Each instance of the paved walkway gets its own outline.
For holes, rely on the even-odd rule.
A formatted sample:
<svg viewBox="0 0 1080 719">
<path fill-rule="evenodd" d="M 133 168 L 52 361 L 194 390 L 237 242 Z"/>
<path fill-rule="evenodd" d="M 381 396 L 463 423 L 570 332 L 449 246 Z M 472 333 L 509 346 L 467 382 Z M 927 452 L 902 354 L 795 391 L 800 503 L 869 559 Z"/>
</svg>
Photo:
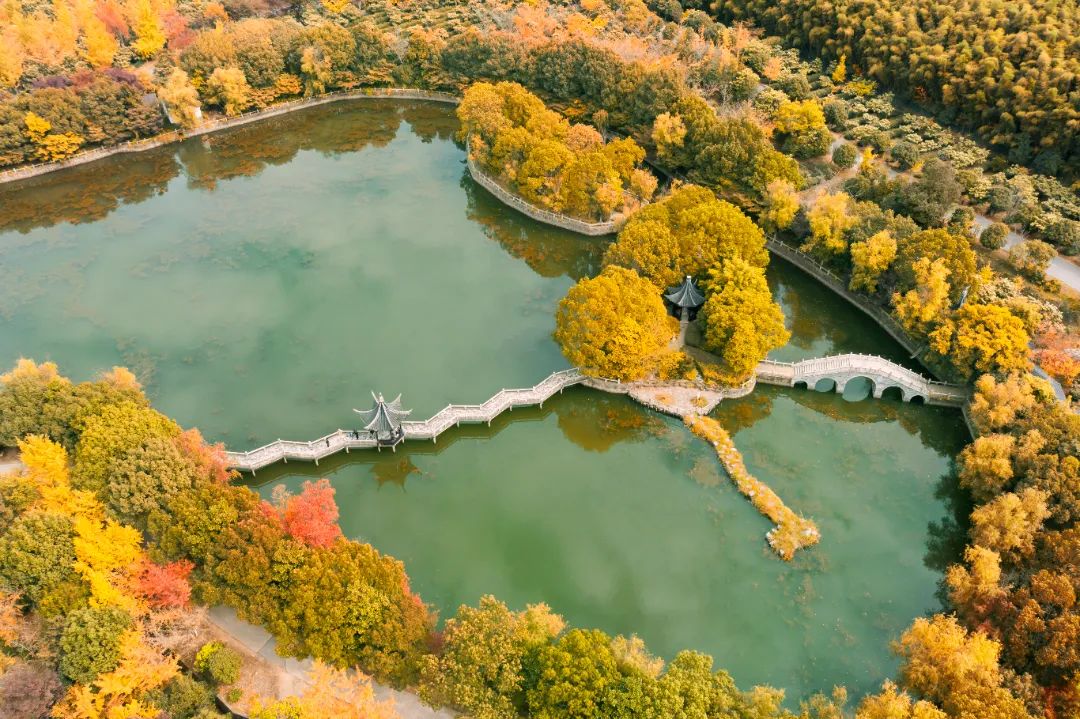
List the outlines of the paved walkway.
<svg viewBox="0 0 1080 719">
<path fill-rule="evenodd" d="M 856 155 L 856 161 L 852 168 L 839 171 L 834 177 L 810 187 L 799 194 L 801 204 L 806 208 L 811 207 L 818 197 L 826 192 L 836 192 L 842 189 L 843 182 L 855 176 L 862 161 L 862 153 L 860 149 Z M 1080 267 L 1062 257 L 1055 257 L 1051 261 L 1046 272 L 1047 276 L 1055 279 L 1075 291 L 1080 292 Z M 977 235 L 984 228 L 995 221 L 981 213 L 976 212 L 973 228 Z M 902 176 L 907 179 L 912 179 L 910 172 L 900 172 L 884 163 L 877 163 L 890 179 Z M 1010 228 L 1005 244 L 1006 249 L 1028 239 Z M 841 134 L 833 132 L 834 139 L 826 156 L 830 158 L 832 151 L 845 141 Z"/>
<path fill-rule="evenodd" d="M 1047 276 L 1059 281 L 1064 285 L 1080 293 L 1080 267 L 1065 258 L 1059 256 L 1053 258 L 1050 262 L 1046 272 Z M 1028 239 L 1014 230 L 1010 228 L 1005 241 L 1005 249 L 1010 248 Z M 995 221 L 980 213 L 976 213 L 972 228 L 978 233 Z"/>
<path fill-rule="evenodd" d="M 208 611 L 208 619 L 216 627 L 263 661 L 279 670 L 278 699 L 301 694 L 308 683 L 307 673 L 313 663 L 310 659 L 300 660 L 280 657 L 275 650 L 275 640 L 266 630 L 238 618 L 234 610 L 225 606 L 215 606 Z M 446 709 L 435 710 L 422 703 L 414 693 L 394 689 L 372 681 L 376 697 L 381 700 L 393 699 L 395 710 L 402 719 L 453 719 L 458 715 Z"/>
</svg>

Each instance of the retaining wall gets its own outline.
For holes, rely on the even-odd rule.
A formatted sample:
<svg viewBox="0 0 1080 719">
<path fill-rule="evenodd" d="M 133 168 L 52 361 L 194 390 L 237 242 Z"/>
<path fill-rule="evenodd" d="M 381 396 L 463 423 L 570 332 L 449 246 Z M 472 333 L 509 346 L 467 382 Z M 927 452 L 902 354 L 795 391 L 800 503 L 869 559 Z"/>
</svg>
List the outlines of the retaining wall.
<svg viewBox="0 0 1080 719">
<path fill-rule="evenodd" d="M 62 162 L 44 163 L 23 166 L 0 172 L 0 183 L 19 181 L 122 154 L 147 151 L 189 138 L 239 126 L 306 108 L 348 100 L 385 99 L 420 100 L 459 104 L 461 98 L 448 93 L 402 88 L 367 88 L 362 90 L 346 91 L 286 102 L 233 117 L 207 122 L 191 130 L 170 132 L 151 138 L 122 143 L 118 145 L 93 149 L 78 154 Z"/>
</svg>

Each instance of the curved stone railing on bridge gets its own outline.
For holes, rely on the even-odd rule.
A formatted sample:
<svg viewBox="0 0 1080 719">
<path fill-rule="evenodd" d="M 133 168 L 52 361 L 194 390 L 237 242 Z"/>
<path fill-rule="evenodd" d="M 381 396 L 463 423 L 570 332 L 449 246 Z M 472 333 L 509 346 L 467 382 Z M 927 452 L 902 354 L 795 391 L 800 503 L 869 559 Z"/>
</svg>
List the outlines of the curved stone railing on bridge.
<svg viewBox="0 0 1080 719">
<path fill-rule="evenodd" d="M 472 156 L 471 150 L 467 147 L 466 152 L 468 169 L 473 179 L 502 202 L 534 220 L 588 236 L 597 236 L 613 234 L 619 230 L 623 221 L 621 216 L 602 222 L 593 223 L 546 210 L 532 205 L 500 185 L 496 179 L 488 175 L 477 165 Z"/>
<path fill-rule="evenodd" d="M 193 137 L 239 126 L 306 108 L 348 100 L 381 99 L 419 100 L 456 104 L 461 102 L 461 97 L 448 93 L 408 88 L 365 88 L 357 90 L 340 91 L 314 97 L 283 102 L 236 116 L 209 121 L 183 132 L 171 131 L 154 137 L 130 141 L 106 147 L 101 147 L 81 152 L 64 161 L 25 165 L 0 172 L 0 183 L 17 181 L 92 162 L 115 155 L 145 151 Z"/>
<path fill-rule="evenodd" d="M 810 388 L 821 379 L 834 379 L 838 393 L 854 377 L 865 377 L 873 382 L 873 396 L 878 399 L 888 387 L 900 388 L 904 402 L 920 395 L 929 404 L 963 406 L 968 396 L 966 388 L 935 381 L 878 356 L 858 354 L 845 354 L 790 363 L 767 360 L 760 362 L 753 376 L 737 387 L 712 388 L 700 383 L 679 381 L 661 382 L 624 382 L 587 376 L 575 368 L 553 373 L 532 388 L 502 389 L 480 405 L 451 404 L 424 421 L 406 421 L 401 424 L 405 440 L 436 440 L 441 433 L 463 423 L 490 423 L 503 412 L 519 407 L 538 406 L 567 387 L 582 384 L 601 391 L 634 396 L 636 390 L 658 387 L 685 387 L 709 390 L 725 399 L 739 398 L 749 394 L 758 382 L 793 387 L 796 383 L 805 382 Z M 362 431 L 341 429 L 310 442 L 279 440 L 247 452 L 226 452 L 229 467 L 252 472 L 279 461 L 298 460 L 315 462 L 342 451 L 376 448 L 380 446 L 373 436 Z M 634 397 L 657 410 L 670 413 L 668 407 L 654 406 L 639 398 Z"/>
<path fill-rule="evenodd" d="M 914 356 L 921 349 L 897 321 L 884 309 L 873 304 L 863 297 L 851 291 L 842 279 L 811 256 L 774 238 L 766 238 L 767 249 L 810 274 L 859 309 L 876 320 L 881 327 Z"/>
<path fill-rule="evenodd" d="M 533 387 L 521 389 L 503 389 L 480 405 L 465 405 L 451 404 L 427 420 L 421 421 L 406 421 L 402 423 L 405 439 L 430 439 L 434 441 L 443 431 L 462 423 L 489 423 L 505 411 L 512 411 L 515 407 L 542 406 L 543 402 L 567 387 L 585 382 L 585 376 L 576 368 L 553 373 Z"/>
<path fill-rule="evenodd" d="M 879 356 L 852 353 L 813 359 L 790 363 L 767 360 L 760 362 L 756 371 L 758 381 L 785 386 L 794 386 L 801 381 L 812 389 L 819 380 L 827 379 L 835 381 L 837 392 L 842 392 L 848 381 L 857 377 L 869 379 L 873 384 L 872 396 L 879 399 L 885 390 L 893 386 L 900 389 L 903 401 L 910 402 L 915 396 L 922 397 L 927 404 L 951 406 L 962 406 L 968 399 L 968 388 L 929 379 L 920 374 Z"/>
<path fill-rule="evenodd" d="M 501 390 L 482 404 L 476 405 L 451 404 L 428 419 L 421 421 L 406 421 L 401 424 L 405 440 L 427 439 L 436 440 L 439 434 L 461 423 L 488 423 L 505 411 L 518 407 L 537 406 L 567 387 L 582 383 L 586 377 L 576 368 L 553 373 L 532 388 Z M 229 467 L 252 472 L 279 461 L 298 460 L 315 462 L 342 451 L 375 448 L 379 446 L 374 437 L 362 431 L 340 429 L 333 433 L 309 442 L 279 440 L 247 452 L 226 452 Z"/>
</svg>

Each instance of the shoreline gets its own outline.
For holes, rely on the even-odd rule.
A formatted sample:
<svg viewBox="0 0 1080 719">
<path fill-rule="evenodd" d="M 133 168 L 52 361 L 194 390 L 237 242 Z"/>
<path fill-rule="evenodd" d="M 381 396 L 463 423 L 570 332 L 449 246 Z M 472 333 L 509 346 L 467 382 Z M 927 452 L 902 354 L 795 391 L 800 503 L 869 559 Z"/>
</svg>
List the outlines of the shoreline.
<svg viewBox="0 0 1080 719">
<path fill-rule="evenodd" d="M 233 117 L 210 121 L 186 131 L 171 131 L 149 138 L 130 141 L 116 145 L 96 148 L 78 153 L 69 159 L 59 162 L 25 165 L 0 172 L 0 184 L 22 181 L 119 155 L 143 152 L 183 141 L 191 138 L 237 127 L 312 107 L 349 100 L 389 99 L 429 101 L 458 105 L 462 98 L 448 93 L 407 88 L 365 88 L 358 90 L 350 90 L 283 102 Z"/>
</svg>

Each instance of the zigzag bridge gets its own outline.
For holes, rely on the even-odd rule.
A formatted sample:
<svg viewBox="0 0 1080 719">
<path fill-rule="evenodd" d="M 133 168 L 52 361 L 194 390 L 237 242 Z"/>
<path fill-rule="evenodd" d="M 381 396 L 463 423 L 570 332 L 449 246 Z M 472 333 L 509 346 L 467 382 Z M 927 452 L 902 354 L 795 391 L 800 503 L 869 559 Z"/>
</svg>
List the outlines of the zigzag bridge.
<svg viewBox="0 0 1080 719">
<path fill-rule="evenodd" d="M 792 387 L 801 385 L 814 390 L 824 381 L 833 381 L 836 392 L 842 392 L 849 381 L 859 376 L 873 382 L 872 396 L 880 399 L 888 388 L 898 388 L 903 402 L 920 399 L 927 404 L 961 407 L 969 396 L 966 388 L 935 381 L 878 356 L 858 354 L 845 354 L 790 363 L 764 360 L 757 366 L 755 374 L 742 386 L 714 392 L 720 398 L 733 398 L 748 395 L 757 382 Z M 463 423 L 491 423 L 497 416 L 516 407 L 540 406 L 554 395 L 571 386 L 582 384 L 601 391 L 632 395 L 636 387 L 664 387 L 664 383 L 626 383 L 589 377 L 576 368 L 555 372 L 531 388 L 502 389 L 482 404 L 474 405 L 450 404 L 427 420 L 401 422 L 403 440 L 436 440 L 440 434 Z M 330 434 L 309 442 L 279 440 L 247 452 L 226 452 L 229 466 L 235 469 L 252 472 L 280 461 L 297 460 L 315 462 L 340 452 L 355 449 L 379 449 L 383 446 L 373 433 L 340 429 Z"/>
</svg>

